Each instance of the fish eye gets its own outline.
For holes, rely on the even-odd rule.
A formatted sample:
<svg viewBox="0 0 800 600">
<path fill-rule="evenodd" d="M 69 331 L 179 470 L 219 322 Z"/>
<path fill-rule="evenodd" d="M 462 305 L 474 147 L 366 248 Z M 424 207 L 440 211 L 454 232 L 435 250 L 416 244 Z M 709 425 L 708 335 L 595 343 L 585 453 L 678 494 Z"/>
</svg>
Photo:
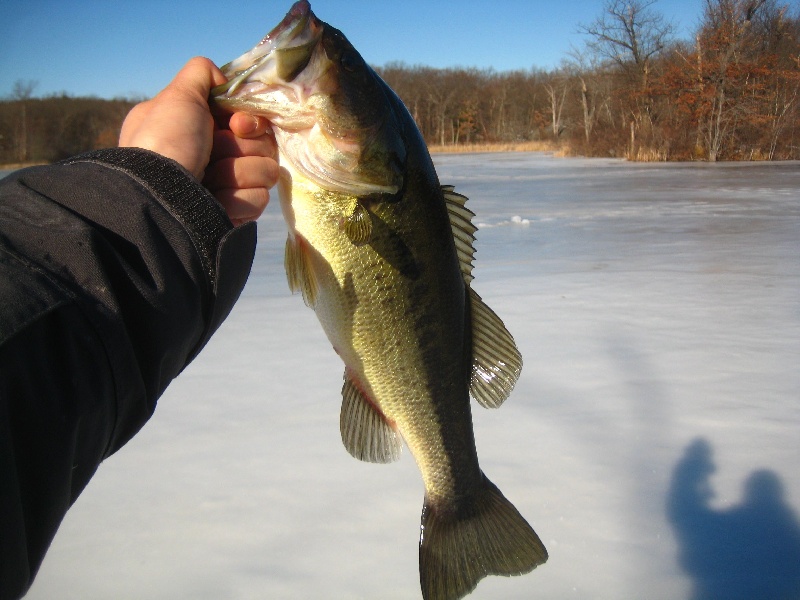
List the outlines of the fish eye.
<svg viewBox="0 0 800 600">
<path fill-rule="evenodd" d="M 355 71 L 358 67 L 360 63 L 358 55 L 354 52 L 345 49 L 340 58 L 340 63 L 345 70 L 351 72 Z"/>
</svg>

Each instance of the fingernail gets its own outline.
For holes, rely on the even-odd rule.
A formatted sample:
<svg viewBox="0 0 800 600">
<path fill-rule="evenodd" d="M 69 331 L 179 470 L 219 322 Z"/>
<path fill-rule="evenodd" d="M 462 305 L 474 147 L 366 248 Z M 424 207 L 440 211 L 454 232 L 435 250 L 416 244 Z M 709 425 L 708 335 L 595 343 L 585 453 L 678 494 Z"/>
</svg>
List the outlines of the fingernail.
<svg viewBox="0 0 800 600">
<path fill-rule="evenodd" d="M 247 136 L 257 131 L 259 124 L 259 120 L 257 116 L 251 115 L 246 115 L 248 118 L 241 118 L 246 114 L 241 112 L 241 116 L 237 116 L 238 121 L 237 126 L 238 135 Z"/>
<path fill-rule="evenodd" d="M 258 130 L 260 125 L 260 121 L 258 117 L 253 115 L 251 115 L 250 125 L 248 128 L 247 133 L 252 133 Z"/>
</svg>

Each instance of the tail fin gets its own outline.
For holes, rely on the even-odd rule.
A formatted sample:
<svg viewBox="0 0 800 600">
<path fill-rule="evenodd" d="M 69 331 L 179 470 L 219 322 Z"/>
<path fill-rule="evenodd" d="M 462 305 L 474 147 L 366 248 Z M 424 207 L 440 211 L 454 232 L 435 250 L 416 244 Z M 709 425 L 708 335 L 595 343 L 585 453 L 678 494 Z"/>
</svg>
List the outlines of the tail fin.
<svg viewBox="0 0 800 600">
<path fill-rule="evenodd" d="M 485 485 L 472 510 L 456 512 L 438 509 L 426 499 L 422 515 L 420 546 L 420 580 L 423 598 L 427 600 L 458 600 L 474 590 L 480 580 L 487 575 L 511 576 L 527 573 L 547 560 L 548 554 L 539 537 L 516 509 L 484 475 Z"/>
</svg>

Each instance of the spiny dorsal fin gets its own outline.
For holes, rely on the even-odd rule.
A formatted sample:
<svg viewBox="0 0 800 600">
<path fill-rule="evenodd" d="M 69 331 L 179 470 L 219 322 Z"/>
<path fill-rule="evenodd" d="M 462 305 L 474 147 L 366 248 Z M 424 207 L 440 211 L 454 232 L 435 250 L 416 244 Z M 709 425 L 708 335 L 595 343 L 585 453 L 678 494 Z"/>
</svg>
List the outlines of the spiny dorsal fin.
<svg viewBox="0 0 800 600">
<path fill-rule="evenodd" d="M 460 268 L 465 281 L 469 285 L 473 279 L 472 273 L 475 250 L 474 245 L 476 228 L 471 221 L 475 214 L 466 207 L 467 198 L 455 192 L 453 186 L 441 186 L 449 216 L 457 252 Z"/>
<path fill-rule="evenodd" d="M 352 456 L 362 461 L 378 463 L 388 463 L 399 459 L 402 448 L 402 444 L 400 436 L 387 422 L 383 415 L 363 394 L 345 371 L 344 382 L 342 390 L 343 401 L 340 416 L 340 430 L 344 446 Z"/>
<path fill-rule="evenodd" d="M 289 235 L 285 247 L 284 265 L 290 290 L 294 293 L 298 291 L 302 293 L 305 304 L 313 309 L 316 301 L 317 283 L 310 262 L 310 257 L 307 249 L 308 245 L 300 236 L 293 236 Z"/>
<path fill-rule="evenodd" d="M 498 408 L 510 394 L 520 374 L 522 366 L 522 358 L 512 337 L 499 317 L 486 305 L 475 291 L 468 287 L 471 303 L 472 331 L 472 346 L 473 362 L 470 386 L 470 395 L 485 408 Z"/>
</svg>

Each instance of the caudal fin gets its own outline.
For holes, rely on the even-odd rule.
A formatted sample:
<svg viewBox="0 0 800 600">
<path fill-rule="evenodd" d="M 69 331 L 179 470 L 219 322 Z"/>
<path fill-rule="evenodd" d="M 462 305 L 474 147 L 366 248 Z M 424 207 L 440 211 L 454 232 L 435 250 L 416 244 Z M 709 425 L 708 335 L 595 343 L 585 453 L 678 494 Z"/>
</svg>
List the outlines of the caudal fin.
<svg viewBox="0 0 800 600">
<path fill-rule="evenodd" d="M 458 600 L 474 590 L 480 580 L 487 575 L 511 576 L 527 573 L 548 559 L 547 551 L 536 533 L 516 509 L 484 475 L 485 488 L 471 509 L 456 511 L 438 509 L 426 499 L 422 515 L 420 546 L 420 580 L 423 598 L 427 600 Z"/>
</svg>

